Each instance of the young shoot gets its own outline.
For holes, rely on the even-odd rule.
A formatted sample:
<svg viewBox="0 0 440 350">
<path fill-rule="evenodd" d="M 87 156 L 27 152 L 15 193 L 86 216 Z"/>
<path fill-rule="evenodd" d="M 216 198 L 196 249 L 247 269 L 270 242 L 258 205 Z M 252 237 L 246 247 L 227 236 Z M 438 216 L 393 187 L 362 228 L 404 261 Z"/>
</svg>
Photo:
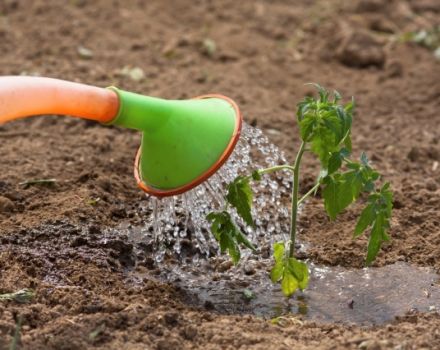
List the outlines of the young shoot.
<svg viewBox="0 0 440 350">
<path fill-rule="evenodd" d="M 363 152 L 359 160 L 352 160 L 351 128 L 355 104 L 353 99 L 345 104 L 341 104 L 341 95 L 335 90 L 332 96 L 325 88 L 313 83 L 319 92 L 316 98 L 306 97 L 298 105 L 296 116 L 300 134 L 301 143 L 294 163 L 256 170 L 246 176 L 239 176 L 227 186 L 226 204 L 222 211 L 209 213 L 207 218 L 211 225 L 211 232 L 219 243 L 221 252 L 228 252 L 235 264 L 240 260 L 240 246 L 257 251 L 229 214 L 231 209 L 236 211 L 246 225 L 255 226 L 251 212 L 253 197 L 251 183 L 260 181 L 264 175 L 281 170 L 289 170 L 293 176 L 290 237 L 288 241 L 275 243 L 273 250 L 274 264 L 270 274 L 271 280 L 275 283 L 280 283 L 283 294 L 289 298 L 298 289 L 304 290 L 308 286 L 309 274 L 307 264 L 295 258 L 295 242 L 296 238 L 298 206 L 307 198 L 320 190 L 326 211 L 331 221 L 364 193 L 367 198 L 367 204 L 361 213 L 354 230 L 354 238 L 369 230 L 369 240 L 367 250 L 366 265 L 370 265 L 374 260 L 383 242 L 389 240 L 388 232 L 392 208 L 392 194 L 389 183 L 378 184 L 381 175 L 370 166 L 367 156 Z M 319 160 L 321 167 L 314 187 L 301 197 L 299 196 L 300 170 L 301 162 L 305 152 L 310 152 Z"/>
</svg>

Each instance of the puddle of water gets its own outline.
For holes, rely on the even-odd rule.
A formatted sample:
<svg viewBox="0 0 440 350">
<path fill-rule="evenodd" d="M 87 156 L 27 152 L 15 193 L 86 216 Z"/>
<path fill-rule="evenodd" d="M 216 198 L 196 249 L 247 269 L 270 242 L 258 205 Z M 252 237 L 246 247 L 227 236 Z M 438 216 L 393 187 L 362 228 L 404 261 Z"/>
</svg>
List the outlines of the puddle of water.
<svg viewBox="0 0 440 350">
<path fill-rule="evenodd" d="M 333 322 L 366 325 L 381 324 L 412 311 L 426 312 L 433 311 L 440 311 L 440 293 L 439 276 L 428 268 L 416 267 L 400 262 L 380 268 L 349 269 L 342 267 L 327 267 L 311 266 L 311 277 L 309 288 L 303 292 L 297 292 L 294 297 L 287 299 L 281 294 L 279 285 L 272 284 L 268 276 L 269 262 L 255 262 L 249 261 L 222 274 L 207 270 L 204 266 L 194 267 L 175 266 L 164 270 L 160 278 L 179 286 L 186 294 L 190 304 L 213 309 L 224 314 L 252 314 L 269 319 L 284 315 L 299 315 L 304 319 L 327 323 Z M 258 264 L 254 275 L 247 275 L 241 271 L 249 268 L 245 264 Z"/>
</svg>

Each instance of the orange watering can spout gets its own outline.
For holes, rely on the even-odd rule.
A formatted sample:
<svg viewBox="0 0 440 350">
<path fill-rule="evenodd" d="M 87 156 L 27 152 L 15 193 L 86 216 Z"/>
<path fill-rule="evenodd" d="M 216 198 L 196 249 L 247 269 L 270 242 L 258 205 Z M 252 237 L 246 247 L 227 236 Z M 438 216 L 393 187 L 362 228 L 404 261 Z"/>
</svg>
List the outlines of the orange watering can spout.
<svg viewBox="0 0 440 350">
<path fill-rule="evenodd" d="M 118 114 L 119 106 L 119 99 L 117 93 L 109 89 L 102 88 L 55 79 L 39 77 L 7 77 L 0 77 L 0 124 L 17 119 L 29 116 L 37 115 L 54 114 L 65 115 L 98 121 L 104 123 L 110 122 Z"/>
</svg>

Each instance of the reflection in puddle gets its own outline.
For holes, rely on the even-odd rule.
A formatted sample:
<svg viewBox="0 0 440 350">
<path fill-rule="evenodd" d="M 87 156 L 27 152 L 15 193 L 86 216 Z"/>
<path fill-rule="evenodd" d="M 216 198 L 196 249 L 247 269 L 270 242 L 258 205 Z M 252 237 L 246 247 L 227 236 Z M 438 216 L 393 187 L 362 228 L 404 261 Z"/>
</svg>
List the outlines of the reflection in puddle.
<svg viewBox="0 0 440 350">
<path fill-rule="evenodd" d="M 251 276 L 239 273 L 233 269 L 220 275 L 210 271 L 203 271 L 190 267 L 186 269 L 181 266 L 163 270 L 163 278 L 182 288 L 187 294 L 190 303 L 214 309 L 219 312 L 229 314 L 248 313 L 268 318 L 289 314 L 299 314 L 306 319 L 323 322 L 337 322 L 363 324 L 380 324 L 413 310 L 424 312 L 440 310 L 440 295 L 439 276 L 427 268 L 415 267 L 402 262 L 379 268 L 351 269 L 340 267 L 326 267 L 312 266 L 310 285 L 306 291 L 296 293 L 294 297 L 287 299 L 282 296 L 279 285 L 273 285 L 267 275 L 267 268 L 263 266 Z"/>
</svg>

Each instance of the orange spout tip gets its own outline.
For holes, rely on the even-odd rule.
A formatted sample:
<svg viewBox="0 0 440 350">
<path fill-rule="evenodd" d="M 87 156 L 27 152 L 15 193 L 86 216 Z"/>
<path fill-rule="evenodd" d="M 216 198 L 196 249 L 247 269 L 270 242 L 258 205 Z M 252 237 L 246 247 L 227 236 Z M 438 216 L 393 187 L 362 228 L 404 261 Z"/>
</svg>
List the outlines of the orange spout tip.
<svg viewBox="0 0 440 350">
<path fill-rule="evenodd" d="M 196 187 L 211 177 L 228 159 L 232 153 L 240 137 L 241 133 L 243 118 L 237 104 L 229 97 L 219 94 L 208 94 L 195 97 L 194 99 L 217 98 L 223 99 L 230 103 L 235 111 L 236 121 L 234 130 L 231 139 L 229 143 L 220 157 L 213 165 L 202 174 L 189 183 L 177 188 L 166 190 L 157 189 L 150 186 L 143 181 L 139 169 L 141 154 L 141 148 L 138 149 L 135 160 L 134 167 L 134 174 L 138 187 L 146 193 L 159 198 L 179 195 L 188 191 Z"/>
</svg>

